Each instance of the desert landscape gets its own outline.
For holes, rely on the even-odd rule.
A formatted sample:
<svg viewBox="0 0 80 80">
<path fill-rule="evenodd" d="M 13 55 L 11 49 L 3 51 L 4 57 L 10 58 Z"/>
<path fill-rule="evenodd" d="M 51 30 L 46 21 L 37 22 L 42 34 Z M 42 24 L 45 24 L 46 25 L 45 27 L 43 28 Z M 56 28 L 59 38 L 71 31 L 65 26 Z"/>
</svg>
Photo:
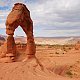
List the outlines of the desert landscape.
<svg viewBox="0 0 80 80">
<path fill-rule="evenodd" d="M 35 38 L 36 48 L 36 57 L 38 60 L 40 64 L 37 64 L 35 60 L 36 59 L 32 59 L 32 60 L 23 62 L 23 61 L 26 56 L 25 49 L 26 51 L 26 38 L 21 36 L 22 37 L 15 37 L 16 47 L 17 49 L 16 62 L 8 63 L 0 63 L 0 80 L 46 80 L 44 79 L 49 80 L 80 80 L 80 37 L 72 37 L 56 38 L 58 37 L 54 38 Z M 3 51 L 5 50 L 5 46 L 3 45 L 6 45 L 6 37 L 5 37 L 1 35 L 0 40 L 0 56 L 2 53 L 1 54 L 2 49 Z"/>
<path fill-rule="evenodd" d="M 78 1 L 70 0 L 45 0 L 12 0 L 14 1 L 6 0 L 8 1 L 1 0 L 0 3 L 0 80 L 80 80 L 80 20 L 79 16 L 80 16 L 79 7 L 80 3 L 79 0 Z M 31 8 L 29 9 L 28 10 L 28 5 Z M 14 3 L 14 7 L 13 5 Z M 16 31 L 17 29 L 17 33 Z"/>
</svg>

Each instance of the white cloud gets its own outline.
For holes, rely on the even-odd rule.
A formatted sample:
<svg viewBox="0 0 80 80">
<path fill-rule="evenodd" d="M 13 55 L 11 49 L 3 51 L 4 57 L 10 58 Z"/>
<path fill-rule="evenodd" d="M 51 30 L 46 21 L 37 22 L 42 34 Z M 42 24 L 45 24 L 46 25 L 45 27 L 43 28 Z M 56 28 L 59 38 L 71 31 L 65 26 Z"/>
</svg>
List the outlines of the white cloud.
<svg viewBox="0 0 80 80">
<path fill-rule="evenodd" d="M 78 11 L 80 11 L 79 7 L 80 1 L 78 0 L 74 1 L 76 0 L 46 0 L 44 3 L 44 0 L 43 1 L 40 5 L 40 3 L 31 4 L 29 5 L 30 7 L 29 8 L 31 9 L 31 13 L 35 26 L 40 24 L 41 26 L 41 24 L 46 26 L 49 25 L 47 26 L 52 26 L 53 27 L 55 23 L 55 26 L 59 26 L 61 25 L 57 25 L 60 24 L 64 25 L 64 27 L 71 25 L 75 24 L 74 23 L 77 24 L 77 25 L 74 26 L 77 26 L 78 24 L 76 23 L 79 22 L 80 22 L 80 12 Z M 69 23 L 69 25 L 65 24 L 68 23 Z M 58 24 L 56 24 L 57 22 Z"/>
<path fill-rule="evenodd" d="M 78 33 L 75 29 L 79 29 L 80 31 L 79 25 L 80 27 L 80 6 L 79 8 L 80 4 L 80 0 L 32 0 L 32 2 L 31 4 L 29 0 L 28 1 L 24 0 L 7 0 L 7 3 L 6 3 L 2 1 L 1 1 L 0 5 L 3 6 L 1 5 L 6 5 L 10 4 L 10 8 L 12 8 L 13 4 L 16 2 L 21 2 L 26 4 L 29 9 L 31 12 L 31 16 L 34 23 L 34 29 L 39 29 L 44 31 L 41 33 L 43 33 L 43 35 L 45 30 L 42 29 L 56 29 L 56 31 L 59 30 L 63 29 L 66 30 L 67 28 L 69 31 L 66 32 L 65 30 L 63 34 L 62 32 L 61 35 L 67 34 L 66 35 L 70 33 L 70 32 L 72 33 L 71 36 L 73 33 L 74 32 L 76 36 L 76 34 L 80 35 L 79 30 Z M 0 18 L 4 21 L 6 20 L 6 16 L 7 16 L 9 12 L 6 13 L 5 10 L 4 12 L 0 12 Z M 56 36 L 58 34 L 60 34 L 54 31 Z M 37 34 L 41 35 L 40 34 L 39 30 L 38 30 Z M 47 34 L 46 32 L 46 35 L 49 34 L 51 35 L 52 34 L 48 32 Z M 2 25 L 3 23 L 0 22 Z M 26 1 L 28 3 L 25 3 Z M 68 29 L 72 29 L 73 30 L 71 30 Z M 75 32 L 73 31 L 75 30 Z"/>
<path fill-rule="evenodd" d="M 6 6 L 8 2 L 3 0 L 0 0 L 0 7 L 2 7 Z"/>
<path fill-rule="evenodd" d="M 40 33 L 39 31 L 37 35 L 37 32 L 35 32 L 35 36 L 37 36 L 40 35 L 38 36 L 42 35 L 42 37 L 53 37 L 66 36 L 66 37 L 73 36 L 80 36 L 79 32 L 80 34 L 80 30 L 76 29 L 74 30 L 42 30 Z M 46 34 L 46 35 L 45 36 L 45 34 Z"/>
<path fill-rule="evenodd" d="M 0 28 L 5 28 L 5 23 L 0 23 Z"/>
<path fill-rule="evenodd" d="M 5 28 L 5 24 L 7 16 L 8 15 L 10 11 L 2 11 L 1 9 L 0 14 L 0 28 Z"/>
</svg>

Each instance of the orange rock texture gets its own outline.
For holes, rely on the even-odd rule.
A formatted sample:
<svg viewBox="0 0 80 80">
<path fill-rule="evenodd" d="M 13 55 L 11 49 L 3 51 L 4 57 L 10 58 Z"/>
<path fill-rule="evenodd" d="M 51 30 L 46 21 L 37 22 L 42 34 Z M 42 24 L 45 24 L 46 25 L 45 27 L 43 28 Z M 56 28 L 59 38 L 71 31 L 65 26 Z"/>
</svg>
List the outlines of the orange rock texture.
<svg viewBox="0 0 80 80">
<path fill-rule="evenodd" d="M 7 38 L 7 48 L 6 57 L 8 57 L 12 59 L 15 59 L 12 57 L 15 57 L 16 53 L 16 47 L 13 35 L 14 35 L 14 33 L 15 29 L 19 26 L 21 26 L 27 37 L 27 44 L 26 53 L 28 56 L 27 55 L 28 58 L 31 57 L 35 56 L 36 50 L 35 41 L 34 43 L 33 29 L 33 21 L 32 21 L 30 16 L 30 12 L 26 6 L 27 5 L 25 5 L 21 3 L 17 3 L 13 5 L 15 6 L 12 8 L 12 10 L 7 17 L 6 24 L 6 34 L 8 35 Z"/>
</svg>

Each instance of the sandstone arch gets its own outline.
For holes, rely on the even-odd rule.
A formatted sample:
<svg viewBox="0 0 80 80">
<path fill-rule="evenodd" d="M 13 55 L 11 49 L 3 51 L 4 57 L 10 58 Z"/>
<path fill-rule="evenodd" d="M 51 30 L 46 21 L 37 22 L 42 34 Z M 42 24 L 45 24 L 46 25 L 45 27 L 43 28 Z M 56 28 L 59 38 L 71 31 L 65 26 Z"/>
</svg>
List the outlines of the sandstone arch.
<svg viewBox="0 0 80 80">
<path fill-rule="evenodd" d="M 27 51 L 26 49 L 27 53 L 26 51 L 27 55 L 27 58 L 35 57 L 36 50 L 35 41 L 34 43 L 33 29 L 33 21 L 32 21 L 30 16 L 30 12 L 24 4 L 20 3 L 18 3 L 14 4 L 14 7 L 12 9 L 12 10 L 7 17 L 6 24 L 6 34 L 8 35 L 7 40 L 7 50 L 6 57 L 9 57 L 12 61 L 15 57 L 16 51 L 16 45 L 15 44 L 14 37 L 13 37 L 15 29 L 19 26 L 21 26 L 27 37 Z"/>
</svg>

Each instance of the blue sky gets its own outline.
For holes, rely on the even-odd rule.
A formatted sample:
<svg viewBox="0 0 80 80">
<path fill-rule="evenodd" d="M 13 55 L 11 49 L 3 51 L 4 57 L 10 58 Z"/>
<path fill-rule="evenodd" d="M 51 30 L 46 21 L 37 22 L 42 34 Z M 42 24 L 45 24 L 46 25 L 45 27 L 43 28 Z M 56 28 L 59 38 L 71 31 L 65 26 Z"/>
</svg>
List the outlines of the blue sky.
<svg viewBox="0 0 80 80">
<path fill-rule="evenodd" d="M 51 37 L 66 36 L 80 36 L 80 0 L 0 0 L 0 34 L 6 35 L 5 34 L 5 23 L 7 15 L 8 15 L 12 8 L 14 4 L 14 3 L 19 2 L 25 3 L 26 5 L 29 9 L 31 13 L 31 17 L 33 21 L 34 25 L 34 36 L 37 37 Z M 20 27 L 18 28 L 17 28 L 15 32 L 15 37 L 16 35 L 21 36 L 25 36 L 25 34 Z"/>
</svg>

